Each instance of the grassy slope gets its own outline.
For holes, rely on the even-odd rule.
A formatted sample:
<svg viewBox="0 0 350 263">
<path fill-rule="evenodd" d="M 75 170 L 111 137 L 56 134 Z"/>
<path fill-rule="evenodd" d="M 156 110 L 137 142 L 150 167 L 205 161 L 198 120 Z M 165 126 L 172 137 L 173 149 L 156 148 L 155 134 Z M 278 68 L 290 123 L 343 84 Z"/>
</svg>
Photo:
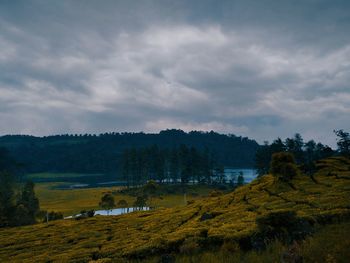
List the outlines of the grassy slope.
<svg viewBox="0 0 350 263">
<path fill-rule="evenodd" d="M 79 261 L 83 262 L 96 258 L 117 258 L 155 254 L 164 251 L 174 250 L 188 239 L 203 240 L 211 244 L 218 243 L 224 240 L 239 240 L 256 232 L 256 217 L 277 210 L 284 209 L 295 210 L 299 216 L 319 219 L 323 217 L 348 215 L 350 211 L 350 160 L 339 158 L 333 158 L 320 163 L 321 170 L 315 175 L 315 181 L 306 176 L 299 176 L 293 180 L 291 184 L 276 184 L 272 176 L 265 176 L 229 194 L 218 197 L 199 200 L 185 207 L 159 209 L 151 212 L 140 212 L 113 217 L 96 217 L 82 221 L 69 220 L 59 221 L 47 224 L 0 230 L 0 260 L 15 262 L 40 262 L 50 260 L 59 262 L 66 261 Z M 215 218 L 208 220 L 200 221 L 200 217 L 206 212 L 215 213 Z"/>
</svg>

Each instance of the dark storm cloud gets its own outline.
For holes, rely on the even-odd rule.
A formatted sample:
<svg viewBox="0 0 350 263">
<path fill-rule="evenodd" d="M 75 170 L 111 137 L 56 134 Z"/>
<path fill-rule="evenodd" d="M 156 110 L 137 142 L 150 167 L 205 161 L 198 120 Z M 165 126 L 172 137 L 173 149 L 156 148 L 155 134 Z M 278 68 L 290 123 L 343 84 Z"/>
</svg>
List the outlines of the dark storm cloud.
<svg viewBox="0 0 350 263">
<path fill-rule="evenodd" d="M 156 131 L 167 128 L 213 130 L 250 136 L 259 140 L 290 136 L 295 132 L 301 132 L 307 139 L 312 138 L 334 145 L 333 129 L 349 129 L 350 97 L 350 1 L 202 1 L 3 1 L 0 5 L 0 109 L 1 133 L 29 133 L 42 135 L 71 132 L 75 133 L 117 131 Z"/>
</svg>

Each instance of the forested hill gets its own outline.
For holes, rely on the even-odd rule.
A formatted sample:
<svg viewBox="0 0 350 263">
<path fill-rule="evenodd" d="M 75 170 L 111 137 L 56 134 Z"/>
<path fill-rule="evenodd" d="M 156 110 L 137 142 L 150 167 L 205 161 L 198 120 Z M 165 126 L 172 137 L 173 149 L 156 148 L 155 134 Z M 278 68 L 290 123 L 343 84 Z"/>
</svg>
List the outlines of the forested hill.
<svg viewBox="0 0 350 263">
<path fill-rule="evenodd" d="M 118 173 L 121 156 L 125 149 L 148 147 L 156 144 L 160 149 L 171 149 L 182 144 L 199 149 L 208 149 L 214 157 L 217 162 L 223 165 L 240 168 L 254 167 L 254 159 L 256 151 L 259 146 L 256 141 L 250 139 L 232 135 L 225 135 L 212 132 L 204 132 L 194 131 L 187 133 L 181 130 L 165 130 L 157 134 L 135 133 L 106 133 L 98 135 L 85 134 L 83 135 L 58 135 L 43 137 L 39 137 L 24 135 L 8 135 L 0 137 L 0 147 L 4 147 L 8 149 L 15 159 L 22 163 L 26 172 L 41 172 L 45 171 L 56 172 L 106 173 Z"/>
</svg>

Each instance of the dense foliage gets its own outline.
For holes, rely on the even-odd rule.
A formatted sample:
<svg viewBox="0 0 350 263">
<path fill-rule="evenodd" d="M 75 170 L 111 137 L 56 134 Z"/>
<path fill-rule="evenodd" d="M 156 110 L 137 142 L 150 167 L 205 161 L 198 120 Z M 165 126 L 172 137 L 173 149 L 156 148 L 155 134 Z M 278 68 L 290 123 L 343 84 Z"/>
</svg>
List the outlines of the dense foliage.
<svg viewBox="0 0 350 263">
<path fill-rule="evenodd" d="M 112 173 L 121 172 L 120 160 L 125 149 L 149 147 L 155 145 L 161 149 L 178 147 L 182 144 L 202 151 L 206 148 L 215 156 L 218 162 L 224 165 L 238 168 L 253 167 L 254 163 L 254 157 L 258 144 L 253 140 L 232 135 L 224 135 L 213 132 L 199 132 L 195 131 L 187 133 L 180 130 L 167 130 L 162 131 L 158 134 L 132 133 L 108 133 L 97 135 L 86 134 L 82 135 L 59 135 L 44 137 L 39 137 L 19 135 L 4 136 L 0 137 L 0 146 L 7 147 L 15 158 L 23 164 L 27 172 L 66 172 L 89 173 Z"/>
<path fill-rule="evenodd" d="M 39 202 L 34 192 L 34 184 L 31 182 L 27 182 L 23 185 L 19 183 L 15 174 L 16 162 L 13 160 L 5 149 L 0 149 L 0 227 L 24 225 L 32 224 L 36 222 L 36 216 L 39 211 Z"/>
<path fill-rule="evenodd" d="M 304 172 L 309 174 L 315 172 L 315 161 L 332 156 L 336 153 L 328 146 L 321 143 L 317 143 L 313 140 L 304 143 L 303 139 L 300 134 L 297 133 L 293 138 L 287 138 L 284 142 L 279 138 L 275 140 L 270 144 L 266 142 L 257 150 L 255 158 L 255 167 L 259 175 L 263 175 L 268 173 L 270 169 L 270 164 L 272 157 L 273 153 L 285 152 L 292 153 L 297 164 L 301 167 Z"/>
<path fill-rule="evenodd" d="M 122 178 L 127 182 L 127 186 L 145 184 L 147 181 L 152 180 L 159 182 L 177 183 L 181 182 L 183 184 L 190 182 L 203 183 L 209 184 L 214 181 L 222 183 L 224 176 L 224 169 L 222 165 L 217 164 L 207 148 L 202 151 L 195 148 L 184 145 L 170 149 L 166 148 L 161 149 L 156 145 L 150 146 L 152 147 L 127 149 L 123 153 L 121 162 L 122 172 Z"/>
<path fill-rule="evenodd" d="M 335 133 L 337 137 L 337 141 L 338 149 L 341 154 L 346 156 L 350 156 L 350 134 L 347 132 L 343 130 L 334 130 L 334 134 Z"/>
<path fill-rule="evenodd" d="M 108 193 L 104 194 L 106 195 L 103 195 L 99 204 L 100 207 L 106 210 L 109 210 L 115 207 L 115 203 L 114 196 L 112 194 Z"/>
<path fill-rule="evenodd" d="M 290 153 L 286 152 L 281 152 L 277 153 L 272 154 L 272 160 L 270 166 L 270 173 L 278 178 L 279 180 L 287 182 L 289 181 L 298 174 L 298 168 L 295 162 L 294 156 Z"/>
</svg>

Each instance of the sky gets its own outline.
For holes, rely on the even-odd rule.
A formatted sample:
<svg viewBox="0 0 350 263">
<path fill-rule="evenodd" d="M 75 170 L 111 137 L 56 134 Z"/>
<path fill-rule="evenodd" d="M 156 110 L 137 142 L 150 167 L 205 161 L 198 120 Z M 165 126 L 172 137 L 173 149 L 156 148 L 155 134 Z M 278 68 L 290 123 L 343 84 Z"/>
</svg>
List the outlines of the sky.
<svg viewBox="0 0 350 263">
<path fill-rule="evenodd" d="M 48 0 L 36 1 L 2 0 L 0 4 L 0 135 L 19 134 L 46 135 L 68 133 L 139 132 L 157 132 L 164 129 L 202 130 L 244 136 L 255 139 L 260 143 L 267 140 L 290 137 L 299 132 L 306 140 L 313 139 L 335 147 L 334 129 L 350 130 L 350 1 L 306 0 L 285 1 L 281 0 L 228 0 L 161 0 L 93 1 L 89 0 L 61 1 Z"/>
</svg>

